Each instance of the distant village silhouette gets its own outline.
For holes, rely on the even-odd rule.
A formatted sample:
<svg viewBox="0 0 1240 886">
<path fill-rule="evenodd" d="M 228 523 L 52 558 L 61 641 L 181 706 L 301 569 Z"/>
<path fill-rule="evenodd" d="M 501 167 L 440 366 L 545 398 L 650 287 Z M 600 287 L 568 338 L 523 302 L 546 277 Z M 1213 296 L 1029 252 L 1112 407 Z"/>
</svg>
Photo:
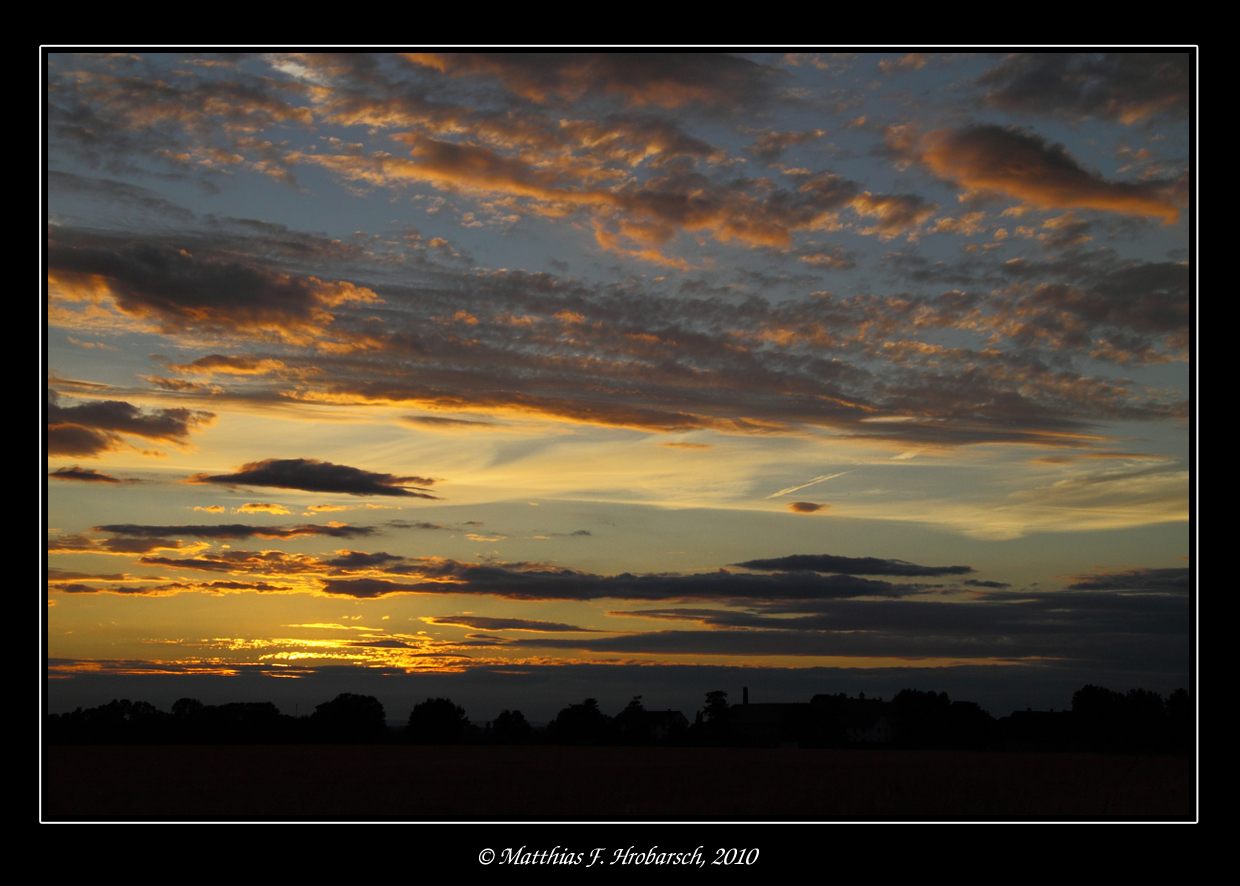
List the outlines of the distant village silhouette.
<svg viewBox="0 0 1240 886">
<path fill-rule="evenodd" d="M 1153 691 L 1133 689 L 1124 694 L 1088 684 L 1073 694 L 1071 710 L 1017 711 L 996 720 L 973 701 L 951 701 L 946 693 L 903 689 L 890 700 L 824 693 L 802 703 L 751 703 L 746 687 L 739 703 L 729 703 L 725 691 L 711 691 L 692 722 L 679 710 L 646 710 L 637 695 L 615 717 L 604 714 L 593 697 L 564 708 L 545 727 L 535 728 L 519 710 L 506 710 L 480 726 L 471 722 L 464 709 L 446 698 L 430 698 L 416 705 L 402 728 L 389 727 L 383 705 L 375 697 L 344 693 L 317 706 L 313 714 L 299 717 L 282 714 L 273 702 L 208 705 L 191 698 L 178 699 L 167 713 L 144 701 L 115 700 L 102 706 L 45 716 L 44 741 L 53 745 L 170 744 L 343 744 L 664 746 L 1064 751 L 1112 753 L 1190 753 L 1194 743 L 1194 715 L 1187 690 L 1177 688 L 1166 700 Z"/>
</svg>

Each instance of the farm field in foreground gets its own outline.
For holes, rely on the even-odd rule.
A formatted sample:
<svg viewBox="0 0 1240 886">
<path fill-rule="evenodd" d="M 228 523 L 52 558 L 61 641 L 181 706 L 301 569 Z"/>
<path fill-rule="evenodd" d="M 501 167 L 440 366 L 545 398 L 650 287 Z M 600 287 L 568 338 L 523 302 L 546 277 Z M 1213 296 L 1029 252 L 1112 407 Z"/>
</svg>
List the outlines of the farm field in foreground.
<svg viewBox="0 0 1240 886">
<path fill-rule="evenodd" d="M 43 751 L 43 820 L 308 820 L 511 821 L 824 820 L 982 820 L 1134 818 L 1187 819 L 1194 815 L 1194 765 L 1192 757 L 1031 753 L 702 748 L 302 746 L 59 746 Z"/>
</svg>

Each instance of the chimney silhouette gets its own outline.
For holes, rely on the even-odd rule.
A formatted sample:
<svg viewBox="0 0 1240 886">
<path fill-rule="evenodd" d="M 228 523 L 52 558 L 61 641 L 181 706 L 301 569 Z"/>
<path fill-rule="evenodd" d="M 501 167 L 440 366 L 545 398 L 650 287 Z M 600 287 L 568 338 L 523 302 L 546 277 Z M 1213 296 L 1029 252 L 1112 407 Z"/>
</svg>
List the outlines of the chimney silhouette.
<svg viewBox="0 0 1240 886">
<path fill-rule="evenodd" d="M 747 706 L 749 702 L 748 693 L 748 687 L 743 687 L 743 698 L 742 703 Z"/>
</svg>

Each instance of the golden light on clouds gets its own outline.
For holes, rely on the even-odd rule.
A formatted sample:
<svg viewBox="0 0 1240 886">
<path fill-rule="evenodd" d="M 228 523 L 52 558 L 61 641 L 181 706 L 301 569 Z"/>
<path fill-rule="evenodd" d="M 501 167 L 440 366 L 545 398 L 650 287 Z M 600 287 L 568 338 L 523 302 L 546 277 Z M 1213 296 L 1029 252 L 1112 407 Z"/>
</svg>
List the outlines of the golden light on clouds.
<svg viewBox="0 0 1240 886">
<path fill-rule="evenodd" d="M 751 669 L 775 687 L 816 674 L 836 693 L 862 669 L 895 688 L 973 677 L 992 688 L 1039 670 L 1042 687 L 1153 673 L 1174 689 L 1189 647 L 1174 614 L 1193 578 L 1182 558 L 1191 546 L 1194 299 L 1192 52 L 955 54 L 921 50 L 896 53 L 339 53 L 48 55 L 46 190 L 47 671 L 59 706 L 95 684 L 138 697 L 126 681 L 250 674 L 264 686 L 356 674 L 358 692 L 406 691 L 426 674 L 494 703 L 514 670 L 599 683 L 598 699 L 641 694 L 634 681 L 738 680 Z M 1124 563 L 1105 588 L 1081 579 L 1096 564 Z"/>
</svg>

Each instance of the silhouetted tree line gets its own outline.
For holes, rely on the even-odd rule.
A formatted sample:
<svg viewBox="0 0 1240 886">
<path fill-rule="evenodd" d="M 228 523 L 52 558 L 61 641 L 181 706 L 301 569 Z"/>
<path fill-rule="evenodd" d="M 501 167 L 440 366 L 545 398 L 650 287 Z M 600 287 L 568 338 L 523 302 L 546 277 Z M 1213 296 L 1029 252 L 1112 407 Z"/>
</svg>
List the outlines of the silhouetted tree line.
<svg viewBox="0 0 1240 886">
<path fill-rule="evenodd" d="M 463 708 L 444 698 L 430 698 L 414 707 L 402 736 L 403 740 L 417 744 L 487 744 L 510 745 L 550 744 L 563 745 L 641 745 L 676 742 L 688 729 L 688 721 L 677 711 L 646 711 L 637 696 L 614 718 L 599 710 L 597 699 L 589 698 L 578 704 L 567 705 L 545 728 L 535 729 L 519 710 L 504 710 L 493 720 L 480 727 L 470 723 Z"/>
<path fill-rule="evenodd" d="M 272 702 L 246 702 L 210 705 L 185 697 L 175 702 L 167 713 L 144 701 L 114 700 L 106 705 L 59 715 L 51 714 L 46 717 L 45 737 L 51 744 L 250 744 L 361 743 L 389 740 L 383 705 L 373 697 L 344 693 L 316 707 L 312 715 L 298 717 L 282 714 Z"/>
<path fill-rule="evenodd" d="M 1187 690 L 1177 689 L 1165 700 L 1157 693 L 1142 689 L 1133 689 L 1124 694 L 1093 685 L 1087 685 L 1074 693 L 1071 711 L 1057 712 L 1019 711 L 1001 721 L 1006 745 L 1018 749 L 1068 750 L 1111 753 L 1186 753 L 1193 749 L 1194 729 L 1193 711 Z"/>
<path fill-rule="evenodd" d="M 388 728 L 383 705 L 374 697 L 343 693 L 302 718 L 281 714 L 272 702 L 213 705 L 183 697 L 166 713 L 148 703 L 115 700 L 104 706 L 46 717 L 45 737 L 51 744 L 188 744 L 407 743 L 427 745 L 551 745 L 871 747 L 1177 753 L 1192 750 L 1193 718 L 1188 693 L 1180 688 L 1164 701 L 1159 694 L 1138 688 L 1122 694 L 1089 684 L 1074 694 L 1071 712 L 1018 711 L 997 721 L 973 702 L 949 700 L 948 694 L 904 689 L 889 702 L 860 695 L 816 695 L 809 703 L 728 704 L 726 691 L 710 691 L 692 723 L 679 711 L 647 711 L 637 695 L 615 717 L 603 713 L 594 697 L 564 707 L 545 728 L 535 729 L 519 710 L 506 710 L 481 726 L 471 723 L 464 709 L 447 698 L 430 698 L 414 706 L 403 729 Z"/>
</svg>

